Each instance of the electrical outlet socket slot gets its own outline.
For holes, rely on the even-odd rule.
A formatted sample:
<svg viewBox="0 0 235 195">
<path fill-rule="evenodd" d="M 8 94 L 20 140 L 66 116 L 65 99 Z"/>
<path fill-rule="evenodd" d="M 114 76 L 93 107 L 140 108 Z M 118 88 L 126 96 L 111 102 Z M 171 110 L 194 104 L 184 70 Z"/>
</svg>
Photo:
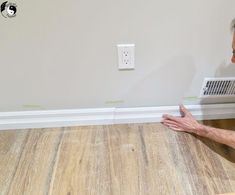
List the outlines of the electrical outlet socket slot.
<svg viewBox="0 0 235 195">
<path fill-rule="evenodd" d="M 135 67 L 135 44 L 119 44 L 117 45 L 118 51 L 118 55 L 119 67 L 118 65 L 119 70 L 134 69 Z"/>
</svg>

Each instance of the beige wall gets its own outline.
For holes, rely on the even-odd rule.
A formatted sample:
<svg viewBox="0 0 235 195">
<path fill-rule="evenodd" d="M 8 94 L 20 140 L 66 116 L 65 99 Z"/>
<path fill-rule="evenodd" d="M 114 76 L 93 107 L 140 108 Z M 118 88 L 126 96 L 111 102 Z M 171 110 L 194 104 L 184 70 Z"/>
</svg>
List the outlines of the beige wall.
<svg viewBox="0 0 235 195">
<path fill-rule="evenodd" d="M 25 0 L 17 2 L 18 8 L 17 18 L 7 19 L 0 17 L 0 52 L 1 56 L 0 87 L 1 91 L 0 100 L 0 111 L 51 109 L 107 107 L 125 107 L 175 105 L 182 102 L 191 104 L 197 102 L 196 98 L 199 94 L 202 83 L 204 77 L 215 76 L 235 76 L 235 68 L 229 63 L 231 51 L 231 40 L 230 23 L 235 15 L 235 0 L 180 0 L 176 1 L 168 0 L 69 0 L 65 1 Z M 115 46 L 120 43 L 136 43 L 136 69 L 132 71 L 117 71 L 117 51 Z"/>
</svg>

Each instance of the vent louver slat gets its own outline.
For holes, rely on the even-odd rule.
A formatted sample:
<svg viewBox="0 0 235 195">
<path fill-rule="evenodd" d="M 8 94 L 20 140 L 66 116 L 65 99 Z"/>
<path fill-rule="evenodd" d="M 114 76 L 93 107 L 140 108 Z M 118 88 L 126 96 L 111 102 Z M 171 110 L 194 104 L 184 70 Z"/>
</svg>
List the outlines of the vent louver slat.
<svg viewBox="0 0 235 195">
<path fill-rule="evenodd" d="M 228 94 L 231 95 L 231 90 L 233 82 L 231 82 L 228 89 Z"/>
<path fill-rule="evenodd" d="M 231 95 L 235 95 L 235 82 L 234 80 L 231 86 L 231 90 L 230 93 Z"/>
<path fill-rule="evenodd" d="M 215 95 L 219 94 L 218 93 L 218 91 L 219 87 L 218 89 L 219 83 L 218 81 L 215 81 L 215 85 L 213 93 Z"/>
<path fill-rule="evenodd" d="M 222 81 L 222 87 L 220 89 L 220 93 L 217 95 L 220 95 L 224 93 L 224 90 L 226 85 L 226 81 Z"/>
</svg>

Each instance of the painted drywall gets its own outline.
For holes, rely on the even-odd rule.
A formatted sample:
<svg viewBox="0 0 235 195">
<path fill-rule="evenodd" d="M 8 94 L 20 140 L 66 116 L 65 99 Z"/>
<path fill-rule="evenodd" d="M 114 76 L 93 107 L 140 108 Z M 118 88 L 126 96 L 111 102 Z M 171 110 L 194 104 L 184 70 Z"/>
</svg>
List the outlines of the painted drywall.
<svg viewBox="0 0 235 195">
<path fill-rule="evenodd" d="M 176 1 L 168 0 L 121 0 L 117 1 L 103 0 L 98 1 L 90 0 L 71 0 L 63 1 L 29 0 L 19 1 L 15 0 L 18 10 L 16 18 L 7 19 L 0 16 L 0 52 L 1 56 L 0 87 L 1 91 L 0 100 L 0 111 L 85 108 L 104 107 L 128 107 L 174 105 L 181 103 L 191 103 L 197 100 L 204 77 L 231 75 L 235 75 L 235 65 L 230 64 L 232 34 L 230 30 L 230 24 L 235 15 L 235 0 L 180 0 Z M 122 43 L 136 43 L 136 69 L 132 71 L 119 71 L 117 67 L 117 52 L 116 45 Z"/>
</svg>

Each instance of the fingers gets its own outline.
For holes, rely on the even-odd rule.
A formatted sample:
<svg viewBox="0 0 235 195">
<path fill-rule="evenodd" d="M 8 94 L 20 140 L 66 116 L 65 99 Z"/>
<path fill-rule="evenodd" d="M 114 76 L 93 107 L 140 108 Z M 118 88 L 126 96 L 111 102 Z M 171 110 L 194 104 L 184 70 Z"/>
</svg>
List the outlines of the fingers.
<svg viewBox="0 0 235 195">
<path fill-rule="evenodd" d="M 163 117 L 163 119 L 175 121 L 179 121 L 179 118 L 171 115 L 165 114 L 161 117 Z"/>
<path fill-rule="evenodd" d="M 192 117 L 192 115 L 190 111 L 183 105 L 181 105 L 180 104 L 179 109 L 181 113 L 182 117 L 188 116 Z M 169 119 L 175 121 L 179 121 L 181 117 L 176 117 L 168 114 L 164 114 L 163 117 L 165 119 Z"/>
<path fill-rule="evenodd" d="M 192 115 L 188 109 L 183 105 L 181 104 L 179 107 L 181 113 L 183 117 L 186 116 L 192 116 Z"/>
<path fill-rule="evenodd" d="M 165 119 L 161 122 L 165 125 L 177 125 L 177 122 L 176 121 L 168 120 L 170 119 Z"/>
<path fill-rule="evenodd" d="M 179 108 L 180 113 L 182 117 L 185 117 L 186 115 L 185 107 L 182 105 L 180 105 Z"/>
<path fill-rule="evenodd" d="M 167 119 L 165 119 L 162 121 L 163 125 L 167 126 L 167 127 L 177 131 L 183 131 L 182 128 L 180 128 L 178 123 L 175 121 Z"/>
<path fill-rule="evenodd" d="M 170 124 L 172 123 L 164 123 L 164 125 L 171 129 L 175 130 L 176 131 L 182 131 L 184 130 L 177 125 L 178 124 L 172 124 L 174 123 Z"/>
</svg>

